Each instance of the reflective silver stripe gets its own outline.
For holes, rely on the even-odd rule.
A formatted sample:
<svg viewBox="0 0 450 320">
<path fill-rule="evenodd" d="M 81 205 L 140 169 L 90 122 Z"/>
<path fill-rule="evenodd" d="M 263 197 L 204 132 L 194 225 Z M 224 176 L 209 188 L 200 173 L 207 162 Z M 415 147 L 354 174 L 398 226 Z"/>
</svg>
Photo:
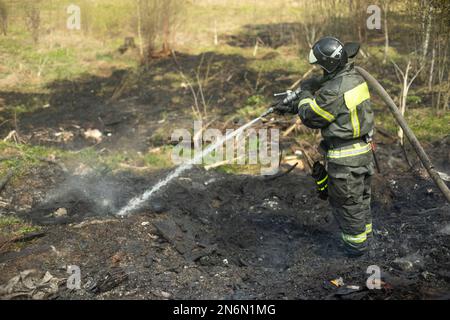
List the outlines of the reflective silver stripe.
<svg viewBox="0 0 450 320">
<path fill-rule="evenodd" d="M 336 58 L 335 57 L 341 54 L 343 47 L 340 45 L 331 55 L 332 58 Z"/>
<path fill-rule="evenodd" d="M 327 156 L 327 158 L 339 158 L 350 157 L 360 155 L 367 153 L 371 151 L 371 144 L 356 143 L 349 148 L 329 150 Z"/>
<path fill-rule="evenodd" d="M 366 232 L 363 232 L 363 233 L 356 235 L 350 235 L 343 233 L 342 234 L 342 238 L 345 242 L 352 243 L 358 243 L 356 244 L 362 243 L 367 240 L 367 236 Z"/>
</svg>

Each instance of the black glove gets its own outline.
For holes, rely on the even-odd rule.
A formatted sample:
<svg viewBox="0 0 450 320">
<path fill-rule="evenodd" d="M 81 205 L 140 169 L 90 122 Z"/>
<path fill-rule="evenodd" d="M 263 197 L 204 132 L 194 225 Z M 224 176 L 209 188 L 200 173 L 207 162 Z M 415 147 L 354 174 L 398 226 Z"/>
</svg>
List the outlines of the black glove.
<svg viewBox="0 0 450 320">
<path fill-rule="evenodd" d="M 319 89 L 321 85 L 321 81 L 320 79 L 316 77 L 313 77 L 302 81 L 300 85 L 302 90 L 311 92 L 313 94 Z"/>
<path fill-rule="evenodd" d="M 314 179 L 316 183 L 317 191 L 319 198 L 323 200 L 327 200 L 328 198 L 328 174 L 324 165 L 323 165 L 318 161 L 316 161 L 313 166 L 312 170 L 312 174 L 311 174 Z"/>
<path fill-rule="evenodd" d="M 272 107 L 273 108 L 275 113 L 280 115 L 291 114 L 297 114 L 298 112 L 298 107 L 296 101 L 293 101 L 287 104 L 283 103 L 283 101 L 280 101 L 273 104 Z"/>
</svg>

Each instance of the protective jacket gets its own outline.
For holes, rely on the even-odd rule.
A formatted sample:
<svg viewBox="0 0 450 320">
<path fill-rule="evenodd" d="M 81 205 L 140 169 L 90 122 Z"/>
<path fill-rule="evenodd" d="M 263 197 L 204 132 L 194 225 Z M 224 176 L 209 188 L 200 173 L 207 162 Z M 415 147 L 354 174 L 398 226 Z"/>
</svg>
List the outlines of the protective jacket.
<svg viewBox="0 0 450 320">
<path fill-rule="evenodd" d="M 324 140 L 324 144 L 327 148 L 327 158 L 329 162 L 345 165 L 356 166 L 365 165 L 372 161 L 371 146 L 366 143 L 366 137 L 373 131 L 374 123 L 374 117 L 370 101 L 370 96 L 367 84 L 359 73 L 354 68 L 353 63 L 349 63 L 335 73 L 326 75 L 322 78 L 320 89 L 316 92 L 304 91 L 300 92 L 299 115 L 305 125 L 311 128 L 320 129 Z"/>
</svg>

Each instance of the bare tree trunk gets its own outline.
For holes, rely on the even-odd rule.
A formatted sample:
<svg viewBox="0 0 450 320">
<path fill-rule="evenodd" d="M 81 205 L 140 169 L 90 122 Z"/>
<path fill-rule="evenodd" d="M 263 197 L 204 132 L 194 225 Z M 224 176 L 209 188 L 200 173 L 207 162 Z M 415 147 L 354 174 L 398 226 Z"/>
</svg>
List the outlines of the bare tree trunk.
<svg viewBox="0 0 450 320">
<path fill-rule="evenodd" d="M 446 112 L 448 109 L 449 102 L 450 96 L 450 72 L 447 73 L 447 77 L 446 90 L 444 95 L 443 112 Z"/>
<path fill-rule="evenodd" d="M 162 52 L 165 53 L 169 53 L 171 49 L 170 44 L 170 19 L 172 12 L 171 13 L 173 4 L 171 0 L 166 0 L 164 2 L 162 15 L 163 13 L 162 22 L 163 37 Z"/>
<path fill-rule="evenodd" d="M 41 11 L 39 7 L 40 3 L 39 2 L 41 1 L 34 1 L 26 3 L 26 20 L 28 29 L 31 33 L 34 43 L 37 44 L 39 40 L 40 31 L 41 23 Z"/>
<path fill-rule="evenodd" d="M 137 0 L 137 14 L 138 24 L 137 28 L 139 43 L 139 47 L 141 59 L 143 59 L 144 55 L 144 45 L 142 35 L 142 17 L 141 10 L 142 12 L 141 4 L 141 0 Z"/>
<path fill-rule="evenodd" d="M 423 68 L 423 66 L 419 68 L 419 69 L 409 81 L 409 73 L 412 67 L 411 64 L 411 60 L 408 61 L 406 68 L 404 72 L 400 69 L 398 65 L 393 61 L 392 62 L 395 68 L 398 73 L 396 73 L 399 79 L 402 83 L 402 87 L 400 99 L 400 112 L 403 117 L 407 109 L 406 108 L 407 98 L 410 87 L 414 81 L 420 73 Z M 398 136 L 400 140 L 400 144 L 404 147 L 404 135 L 403 131 L 401 127 L 399 127 L 398 132 Z M 399 77 L 398 72 L 400 75 Z"/>
<path fill-rule="evenodd" d="M 439 42 L 438 51 L 438 57 L 442 57 L 439 62 L 438 65 L 437 78 L 438 76 L 438 92 L 436 104 L 436 110 L 439 110 L 440 106 L 441 106 L 442 90 L 444 80 L 444 76 L 447 68 L 447 60 L 448 42 L 449 44 L 448 39 L 445 39 L 445 44 L 443 50 L 441 45 Z"/>
<path fill-rule="evenodd" d="M 384 53 L 383 64 L 386 64 L 388 56 L 389 45 L 389 41 L 388 22 L 388 16 L 389 4 L 388 0 L 385 0 L 383 8 L 384 14 L 384 26 L 385 44 Z"/>
<path fill-rule="evenodd" d="M 405 71 L 403 77 L 403 81 L 401 94 L 400 103 L 400 111 L 402 116 L 406 115 L 405 114 L 406 108 L 406 101 L 408 93 L 408 80 L 409 72 L 411 64 L 409 60 Z M 404 135 L 403 131 L 401 127 L 399 127 L 398 132 L 398 136 L 400 140 L 400 143 L 403 147 L 404 139 Z"/>
<path fill-rule="evenodd" d="M 7 35 L 8 23 L 8 8 L 6 4 L 3 0 L 0 0 L 0 25 L 1 31 L 5 36 Z"/>
<path fill-rule="evenodd" d="M 429 77 L 428 82 L 428 88 L 430 92 L 432 89 L 433 82 L 433 78 L 434 68 L 436 52 L 435 47 L 433 44 L 432 55 L 430 65 Z"/>
<path fill-rule="evenodd" d="M 422 49 L 422 63 L 425 63 L 426 56 L 427 56 L 430 39 L 431 28 L 432 26 L 432 14 L 433 8 L 432 4 L 428 1 L 425 1 L 428 10 L 426 11 L 425 15 L 424 35 L 424 39 Z"/>
<path fill-rule="evenodd" d="M 217 46 L 218 44 L 218 37 L 217 24 L 217 20 L 215 20 L 214 23 L 214 45 Z"/>
</svg>

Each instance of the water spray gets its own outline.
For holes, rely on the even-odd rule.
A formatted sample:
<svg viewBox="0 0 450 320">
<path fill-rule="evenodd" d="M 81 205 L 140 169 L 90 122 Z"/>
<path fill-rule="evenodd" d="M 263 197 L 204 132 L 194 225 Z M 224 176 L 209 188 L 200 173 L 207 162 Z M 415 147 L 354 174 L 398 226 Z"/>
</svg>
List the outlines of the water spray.
<svg viewBox="0 0 450 320">
<path fill-rule="evenodd" d="M 276 110 L 272 107 L 271 107 L 258 117 L 247 123 L 236 130 L 232 132 L 227 134 L 221 139 L 205 148 L 200 154 L 191 159 L 185 163 L 179 166 L 171 173 L 165 178 L 161 180 L 155 185 L 150 189 L 146 191 L 141 195 L 134 198 L 130 200 L 126 206 L 119 210 L 120 211 L 116 214 L 121 217 L 126 216 L 132 212 L 139 208 L 147 201 L 158 191 L 165 186 L 171 181 L 179 176 L 185 171 L 191 169 L 194 163 L 195 163 L 229 140 L 236 136 L 240 134 L 246 129 L 252 126 L 262 118 L 267 116 Z"/>
<path fill-rule="evenodd" d="M 241 133 L 246 129 L 250 127 L 262 118 L 274 112 L 277 108 L 272 106 L 257 118 L 251 121 L 209 146 L 192 159 L 178 167 L 164 179 L 160 181 L 150 189 L 146 191 L 141 195 L 130 200 L 128 204 L 119 211 L 117 215 L 122 217 L 137 209 L 163 187 L 176 178 L 185 171 L 191 168 L 193 164 L 207 155 L 230 139 Z M 365 79 L 368 83 L 380 96 L 388 106 L 394 117 L 404 131 L 429 174 L 446 198 L 450 203 L 450 191 L 447 186 L 432 165 L 430 160 L 424 151 L 414 134 L 410 129 L 397 107 L 390 97 L 378 82 L 368 72 L 361 68 L 357 67 L 355 68 Z M 274 96 L 279 96 L 284 95 L 285 97 L 280 104 L 287 105 L 297 98 L 301 90 L 301 87 L 295 91 L 287 91 Z M 359 44 L 349 43 L 346 49 L 349 53 L 350 58 L 355 57 L 359 50 Z"/>
</svg>

